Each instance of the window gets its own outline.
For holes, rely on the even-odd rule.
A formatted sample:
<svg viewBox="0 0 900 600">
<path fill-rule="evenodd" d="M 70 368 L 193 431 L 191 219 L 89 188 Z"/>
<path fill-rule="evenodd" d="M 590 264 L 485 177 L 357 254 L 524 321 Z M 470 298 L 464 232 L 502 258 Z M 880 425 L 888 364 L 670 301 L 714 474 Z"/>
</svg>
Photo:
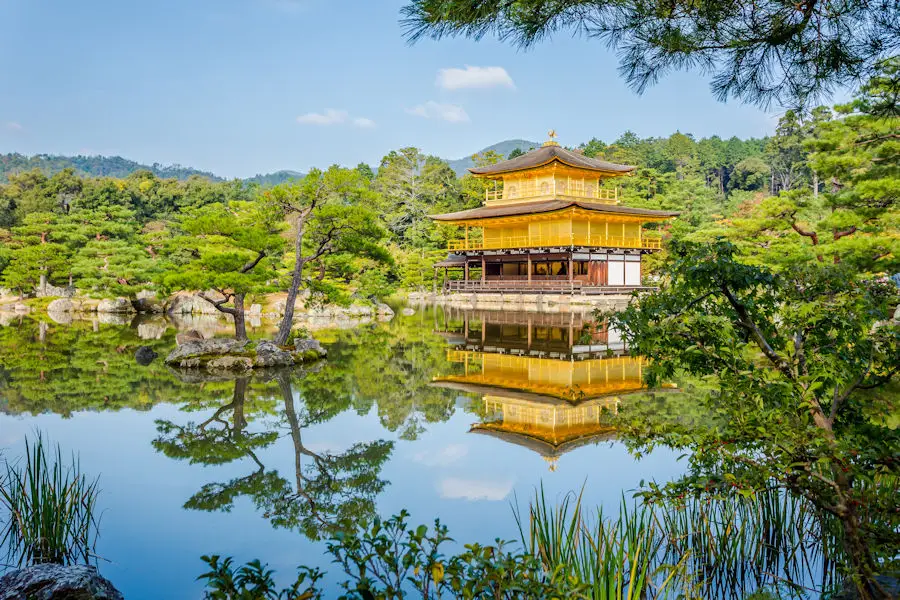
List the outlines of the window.
<svg viewBox="0 0 900 600">
<path fill-rule="evenodd" d="M 549 183 L 545 181 L 546 182 L 542 182 L 540 187 L 541 195 L 547 195 L 550 193 L 550 189 Z"/>
<path fill-rule="evenodd" d="M 508 187 L 508 198 L 513 199 L 517 197 L 518 195 L 517 185 L 511 185 L 509 186 Z"/>
</svg>

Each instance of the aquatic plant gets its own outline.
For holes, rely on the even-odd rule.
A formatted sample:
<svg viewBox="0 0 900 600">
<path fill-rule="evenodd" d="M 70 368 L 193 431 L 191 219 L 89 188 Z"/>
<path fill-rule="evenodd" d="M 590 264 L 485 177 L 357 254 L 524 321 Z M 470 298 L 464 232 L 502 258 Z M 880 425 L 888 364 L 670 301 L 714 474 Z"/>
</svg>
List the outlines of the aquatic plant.
<svg viewBox="0 0 900 600">
<path fill-rule="evenodd" d="M 82 473 L 78 459 L 74 455 L 68 465 L 63 459 L 61 448 L 57 445 L 55 452 L 48 452 L 42 437 L 39 433 L 34 442 L 25 441 L 25 454 L 19 463 L 4 461 L 4 471 L 0 476 L 0 547 L 6 548 L 8 563 L 20 566 L 44 563 L 69 565 L 82 562 L 88 563 L 95 554 L 100 519 L 97 514 L 98 479 L 90 480 Z"/>
</svg>

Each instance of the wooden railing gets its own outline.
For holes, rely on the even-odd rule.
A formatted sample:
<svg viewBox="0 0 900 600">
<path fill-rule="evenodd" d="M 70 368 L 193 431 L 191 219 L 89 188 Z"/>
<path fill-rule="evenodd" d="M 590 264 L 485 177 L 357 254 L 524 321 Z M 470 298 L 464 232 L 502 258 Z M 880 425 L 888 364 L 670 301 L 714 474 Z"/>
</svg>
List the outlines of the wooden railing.
<svg viewBox="0 0 900 600">
<path fill-rule="evenodd" d="M 580 180 L 572 180 L 570 184 L 564 185 L 545 182 L 539 185 L 506 185 L 503 189 L 486 190 L 485 195 L 486 202 L 493 203 L 504 201 L 519 200 L 546 197 L 571 197 L 587 199 L 604 204 L 608 203 L 613 204 L 618 203 L 618 188 L 600 188 L 587 184 L 582 184 Z"/>
<path fill-rule="evenodd" d="M 627 294 L 633 291 L 651 291 L 658 288 L 645 286 L 601 286 L 576 280 L 572 281 L 560 280 L 484 280 L 451 280 L 446 282 L 444 290 L 448 292 L 491 292 L 502 293 L 506 292 L 515 293 L 566 293 L 570 294 L 577 293 L 592 295 L 613 294 Z"/>
<path fill-rule="evenodd" d="M 537 234 L 524 236 L 505 236 L 483 240 L 458 240 L 449 242 L 448 251 L 483 250 L 488 250 L 520 248 L 582 246 L 647 249 L 661 249 L 661 238 L 651 237 L 608 236 L 596 235 L 541 235 Z"/>
</svg>

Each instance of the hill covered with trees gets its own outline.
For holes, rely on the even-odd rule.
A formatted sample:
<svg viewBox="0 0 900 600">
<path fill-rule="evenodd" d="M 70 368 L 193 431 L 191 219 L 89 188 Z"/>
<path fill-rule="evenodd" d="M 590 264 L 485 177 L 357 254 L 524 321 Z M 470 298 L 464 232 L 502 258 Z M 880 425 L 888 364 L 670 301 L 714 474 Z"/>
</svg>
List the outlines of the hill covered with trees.
<svg viewBox="0 0 900 600">
<path fill-rule="evenodd" d="M 50 176 L 69 168 L 78 175 L 93 177 L 108 177 L 123 178 L 139 171 L 148 171 L 159 177 L 183 180 L 193 176 L 200 176 L 216 182 L 223 180 L 212 173 L 180 165 L 162 165 L 158 163 L 146 165 L 118 156 L 66 156 L 42 154 L 27 156 L 18 153 L 0 154 L 0 182 L 7 181 L 10 176 L 28 171 L 37 170 Z"/>
</svg>

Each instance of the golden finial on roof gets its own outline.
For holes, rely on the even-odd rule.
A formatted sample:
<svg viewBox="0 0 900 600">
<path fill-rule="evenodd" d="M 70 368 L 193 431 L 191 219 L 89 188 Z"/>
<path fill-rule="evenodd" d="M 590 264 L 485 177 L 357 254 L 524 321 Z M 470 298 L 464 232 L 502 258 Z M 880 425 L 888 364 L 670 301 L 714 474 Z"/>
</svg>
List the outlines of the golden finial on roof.
<svg viewBox="0 0 900 600">
<path fill-rule="evenodd" d="M 549 141 L 544 142 L 543 146 L 559 146 L 559 143 L 554 140 L 557 136 L 555 129 L 551 129 L 548 133 Z"/>
<path fill-rule="evenodd" d="M 550 472 L 554 472 L 557 470 L 558 462 L 558 456 L 543 456 L 543 459 L 548 463 Z"/>
</svg>

